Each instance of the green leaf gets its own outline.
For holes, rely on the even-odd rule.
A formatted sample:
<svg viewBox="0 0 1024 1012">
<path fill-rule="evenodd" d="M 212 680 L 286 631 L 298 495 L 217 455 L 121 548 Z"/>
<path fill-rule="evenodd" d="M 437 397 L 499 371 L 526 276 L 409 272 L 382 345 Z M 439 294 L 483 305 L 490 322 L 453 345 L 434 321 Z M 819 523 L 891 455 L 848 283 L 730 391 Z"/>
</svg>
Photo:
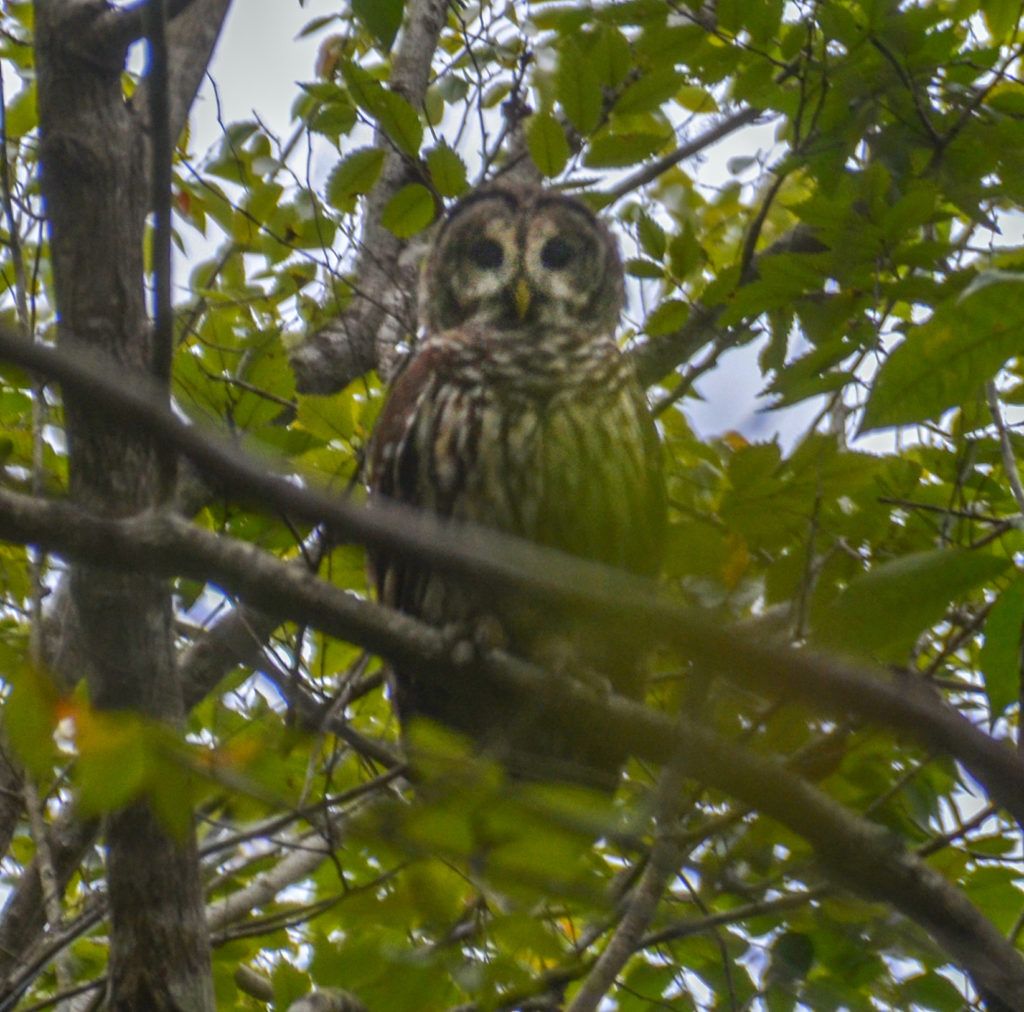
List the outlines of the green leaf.
<svg viewBox="0 0 1024 1012">
<path fill-rule="evenodd" d="M 552 115 L 545 113 L 539 113 L 530 117 L 526 127 L 526 140 L 530 156 L 541 173 L 547 177 L 557 176 L 565 166 L 570 155 L 570 149 L 562 127 Z"/>
<path fill-rule="evenodd" d="M 968 896 L 983 912 L 986 918 L 993 923 L 998 931 L 1006 933 L 1012 929 L 1019 916 L 1024 896 L 1019 885 L 1019 878 L 1015 869 L 1008 867 L 981 867 L 972 872 L 961 885 Z"/>
<path fill-rule="evenodd" d="M 667 236 L 661 225 L 644 211 L 639 216 L 637 222 L 637 232 L 641 247 L 646 254 L 656 259 L 664 257 L 667 247 Z"/>
<path fill-rule="evenodd" d="M 152 727 L 137 714 L 130 711 L 108 712 L 82 706 L 75 714 L 76 738 L 79 753 L 73 776 L 76 789 L 77 808 L 85 815 L 92 816 L 121 807 L 139 796 L 146 786 L 152 749 Z"/>
<path fill-rule="evenodd" d="M 37 91 L 34 79 L 27 82 L 18 94 L 10 100 L 5 111 L 7 137 L 12 140 L 23 136 L 35 129 L 38 124 L 37 105 Z"/>
<path fill-rule="evenodd" d="M 642 258 L 631 258 L 625 261 L 624 268 L 626 273 L 631 276 L 635 277 L 651 279 L 661 279 L 664 275 L 664 270 L 661 264 L 654 261 Z"/>
<path fill-rule="evenodd" d="M 1024 619 L 1024 581 L 1016 581 L 1003 591 L 992 607 L 986 619 L 984 641 L 980 654 L 979 664 L 984 677 L 985 688 L 993 718 L 999 716 L 1009 705 L 1017 700 L 1020 689 L 1022 623 Z"/>
<path fill-rule="evenodd" d="M 980 7 L 986 26 L 997 43 L 1007 40 L 1011 32 L 1017 28 L 1021 12 L 1019 0 L 982 0 Z"/>
<path fill-rule="evenodd" d="M 12 686 L 4 707 L 4 722 L 8 739 L 23 764 L 40 780 L 50 775 L 57 752 L 53 737 L 59 718 L 59 698 L 52 676 L 18 657 L 12 664 L 4 665 L 4 677 Z"/>
<path fill-rule="evenodd" d="M 800 932 L 788 931 L 777 938 L 771 946 L 768 977 L 775 982 L 799 980 L 806 976 L 814 962 L 814 945 L 812 937 Z"/>
<path fill-rule="evenodd" d="M 445 142 L 430 150 L 426 155 L 426 164 L 435 188 L 443 197 L 459 197 L 468 188 L 466 168 L 462 160 Z"/>
<path fill-rule="evenodd" d="M 582 133 L 586 134 L 595 129 L 601 120 L 603 109 L 603 99 L 600 80 L 593 64 L 583 53 L 574 40 L 569 37 L 561 47 L 555 79 L 555 94 L 571 123 Z"/>
<path fill-rule="evenodd" d="M 350 61 L 344 61 L 338 66 L 352 99 L 360 109 L 374 116 L 382 104 L 383 84 L 376 78 L 362 67 Z"/>
<path fill-rule="evenodd" d="M 713 95 L 707 89 L 697 86 L 684 84 L 675 91 L 675 100 L 684 108 L 691 111 L 703 113 L 714 113 L 719 111 L 719 106 Z"/>
<path fill-rule="evenodd" d="M 1021 351 L 1020 320 L 1024 314 L 1024 274 L 994 270 L 981 273 L 960 297 L 941 303 L 927 322 L 912 330 L 902 344 L 895 348 L 878 372 L 866 406 L 860 432 L 935 419 L 945 410 L 976 396 L 984 383 L 993 378 L 1006 361 Z"/>
<path fill-rule="evenodd" d="M 646 132 L 606 132 L 602 130 L 599 134 L 594 136 L 591 140 L 584 158 L 584 164 L 589 167 L 602 168 L 627 167 L 643 160 L 658 151 L 664 143 L 664 135 Z"/>
<path fill-rule="evenodd" d="M 435 205 L 433 196 L 426 186 L 417 183 L 407 185 L 398 191 L 385 207 L 381 217 L 381 223 L 399 238 L 407 238 L 425 228 L 434 219 Z"/>
<path fill-rule="evenodd" d="M 423 128 L 416 110 L 401 96 L 387 89 L 367 71 L 358 65 L 350 62 L 342 62 L 341 72 L 353 101 L 357 106 L 376 120 L 380 127 L 403 152 L 412 156 L 417 155 L 422 141 Z"/>
<path fill-rule="evenodd" d="M 942 1012 L 963 1009 L 963 995 L 952 982 L 933 970 L 910 978 L 901 983 L 899 990 L 900 1006 L 906 1008 L 914 1007 Z"/>
<path fill-rule="evenodd" d="M 356 109 L 348 96 L 344 94 L 344 100 L 336 100 L 324 102 L 315 108 L 309 118 L 309 126 L 312 131 L 319 133 L 335 141 L 339 139 L 341 135 L 350 133 L 357 120 Z"/>
<path fill-rule="evenodd" d="M 686 302 L 676 299 L 669 299 L 661 302 L 658 306 L 647 318 L 644 324 L 644 331 L 651 337 L 662 336 L 675 332 L 682 327 L 689 315 L 690 307 Z"/>
<path fill-rule="evenodd" d="M 297 412 L 296 423 L 303 429 L 327 443 L 337 439 L 349 439 L 352 435 L 355 427 L 351 394 L 323 395 L 302 394 L 297 397 Z"/>
<path fill-rule="evenodd" d="M 609 25 L 600 25 L 597 30 L 596 39 L 587 56 L 601 82 L 608 87 L 615 88 L 625 80 L 635 64 L 629 41 L 619 30 Z"/>
<path fill-rule="evenodd" d="M 363 148 L 353 152 L 341 160 L 331 171 L 326 182 L 325 195 L 329 204 L 340 210 L 349 211 L 353 209 L 356 196 L 369 192 L 377 181 L 385 160 L 385 152 L 378 148 Z"/>
<path fill-rule="evenodd" d="M 812 637 L 816 645 L 846 653 L 877 656 L 883 659 L 899 658 L 921 632 L 940 620 L 952 601 L 976 587 L 997 578 L 1012 564 L 1008 559 L 960 549 L 940 549 L 911 554 L 881 565 L 851 583 L 839 597 L 822 607 L 818 601 L 812 611 Z"/>
<path fill-rule="evenodd" d="M 422 142 L 423 128 L 416 110 L 401 96 L 391 91 L 384 91 L 384 105 L 377 115 L 378 122 L 385 132 L 403 152 L 411 156 L 417 155 Z"/>
<path fill-rule="evenodd" d="M 619 114 L 631 114 L 649 112 L 658 108 L 666 101 L 674 96 L 685 82 L 684 76 L 673 69 L 663 68 L 648 73 L 627 87 L 615 104 L 615 112 Z"/>
<path fill-rule="evenodd" d="M 380 44 L 382 51 L 386 52 L 390 50 L 402 22 L 405 0 L 352 0 L 351 10 Z"/>
</svg>

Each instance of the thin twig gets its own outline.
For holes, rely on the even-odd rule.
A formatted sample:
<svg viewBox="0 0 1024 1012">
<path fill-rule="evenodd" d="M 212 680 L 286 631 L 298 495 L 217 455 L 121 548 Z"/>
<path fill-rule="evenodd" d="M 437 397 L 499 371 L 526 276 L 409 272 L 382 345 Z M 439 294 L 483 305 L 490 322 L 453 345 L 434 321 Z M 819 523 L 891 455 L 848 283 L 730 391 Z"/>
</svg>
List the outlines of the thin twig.
<svg viewBox="0 0 1024 1012">
<path fill-rule="evenodd" d="M 998 434 L 1003 467 L 1018 511 L 1024 514 L 1024 489 L 1018 468 L 1010 434 L 1001 410 L 997 388 L 994 380 L 990 380 L 985 387 L 987 404 Z"/>
<path fill-rule="evenodd" d="M 674 829 L 679 815 L 682 778 L 676 763 L 669 763 L 662 769 L 656 792 L 659 815 L 659 823 L 646 866 L 629 898 L 622 916 L 608 943 L 594 964 L 566 1012 L 594 1012 L 612 987 L 625 964 L 640 947 L 643 935 L 654 916 L 665 890 L 678 870 L 687 851 L 680 843 Z"/>
<path fill-rule="evenodd" d="M 172 146 L 168 101 L 168 57 L 166 33 L 167 0 L 147 0 L 142 15 L 149 47 L 149 60 L 147 98 L 150 134 L 150 170 L 151 202 L 154 218 L 152 254 L 154 290 L 152 371 L 160 382 L 169 382 L 174 350 L 172 291 L 171 224 Z"/>
<path fill-rule="evenodd" d="M 605 192 L 606 197 L 616 200 L 651 182 L 669 169 L 683 161 L 694 156 L 740 128 L 755 123 L 764 113 L 759 109 L 748 107 L 725 118 L 692 140 L 645 166 Z"/>
<path fill-rule="evenodd" d="M 23 786 L 23 793 L 33 839 L 38 857 L 37 864 L 47 921 L 51 932 L 60 934 L 63 922 L 61 896 L 41 800 L 31 777 L 26 776 Z M 70 960 L 70 953 L 63 948 L 57 955 L 54 966 L 58 990 L 63 992 L 71 987 L 73 976 Z"/>
</svg>

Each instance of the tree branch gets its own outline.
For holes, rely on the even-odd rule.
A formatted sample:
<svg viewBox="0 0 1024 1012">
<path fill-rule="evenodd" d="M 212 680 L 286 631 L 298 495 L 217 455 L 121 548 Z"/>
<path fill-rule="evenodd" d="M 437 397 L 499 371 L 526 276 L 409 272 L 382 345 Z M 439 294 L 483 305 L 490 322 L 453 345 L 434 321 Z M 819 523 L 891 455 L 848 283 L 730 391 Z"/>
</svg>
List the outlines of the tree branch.
<svg viewBox="0 0 1024 1012">
<path fill-rule="evenodd" d="M 38 854 L 24 871 L 0 910 L 0 982 L 0 996 L 7 993 L 6 983 L 21 964 L 23 954 L 29 950 L 46 924 Z M 66 806 L 50 831 L 50 856 L 56 876 L 57 887 L 62 893 L 97 835 L 98 825 L 96 820 L 81 821 Z"/>
<path fill-rule="evenodd" d="M 413 266 L 403 269 L 399 260 L 405 244 L 381 224 L 380 217 L 385 205 L 410 178 L 407 159 L 377 133 L 379 142 L 389 150 L 381 174 L 365 204 L 359 254 L 355 266 L 355 293 L 347 309 L 307 339 L 290 356 L 299 391 L 322 394 L 332 393 L 373 368 L 389 365 L 388 356 L 397 342 L 415 331 L 415 308 L 416 272 Z M 423 103 L 435 50 L 447 20 L 448 0 L 408 0 L 403 28 L 397 45 L 389 85 L 418 109 Z"/>
<path fill-rule="evenodd" d="M 36 3 L 36 63 L 38 79 L 40 190 L 47 212 L 58 342 L 103 351 L 108 373 L 122 383 L 151 373 L 154 357 L 144 289 L 146 218 L 154 199 L 148 184 L 146 140 L 137 115 L 125 104 L 123 52 L 108 46 L 95 52 L 70 30 L 69 15 L 83 33 L 90 33 L 108 5 L 41 2 Z M 107 880 L 112 914 L 107 1003 L 114 1009 L 147 1007 L 168 999 L 197 1010 L 214 1008 L 214 995 L 193 834 L 173 835 L 164 829 L 148 806 L 139 802 L 107 814 L 104 826 Z M 100 709 L 134 709 L 173 723 L 184 715 L 176 669 L 170 589 L 146 573 L 127 574 L 75 564 L 69 576 L 78 640 L 91 700 Z M 101 514 L 122 515 L 151 507 L 166 497 L 164 460 L 176 460 L 172 449 L 95 412 L 67 390 L 65 398 L 69 487 L 74 500 Z M 156 399 L 168 401 L 166 381 Z"/>
<path fill-rule="evenodd" d="M 754 123 L 764 114 L 763 110 L 751 107 L 747 107 L 725 118 L 695 138 L 652 162 L 647 164 L 606 191 L 605 195 L 613 200 L 617 200 L 652 181 L 671 168 L 683 161 L 694 156 L 740 128 Z"/>
<path fill-rule="evenodd" d="M 167 34 L 168 0 L 147 0 L 143 10 L 143 20 L 149 47 L 147 106 L 149 121 L 149 177 L 154 221 L 152 252 L 153 294 L 153 349 L 152 372 L 159 382 L 170 382 L 174 348 L 172 290 L 171 221 L 172 149 L 169 114 L 169 80 Z M 165 461 L 164 470 L 173 474 L 173 467 L 168 468 Z"/>
<path fill-rule="evenodd" d="M 662 769 L 656 789 L 658 821 L 647 864 L 628 897 L 623 914 L 611 937 L 565 1012 L 595 1012 L 630 957 L 638 950 L 641 939 L 655 914 L 664 893 L 685 857 L 686 848 L 678 838 L 675 831 L 681 807 L 682 787 L 679 763 L 671 762 Z"/>
<path fill-rule="evenodd" d="M 173 143 L 179 138 L 186 124 L 191 107 L 206 71 L 232 0 L 166 0 L 168 5 L 167 48 L 168 81 L 167 94 L 168 133 Z M 148 137 L 150 129 L 150 91 L 154 84 L 148 74 L 132 97 L 132 103 L 143 131 Z M 142 7 L 154 0 L 143 0 L 133 11 L 133 24 L 138 21 L 139 38 L 142 34 Z M 122 11 L 111 11 L 110 14 L 122 15 Z"/>
<path fill-rule="evenodd" d="M 137 2 L 125 7 L 108 9 L 96 18 L 90 34 L 94 40 L 105 45 L 125 50 L 148 34 L 147 19 L 152 17 L 154 9 L 165 7 L 167 20 L 171 20 L 192 5 L 197 0 L 137 0 Z"/>
<path fill-rule="evenodd" d="M 178 667 L 186 710 L 190 710 L 211 692 L 225 675 L 238 666 L 256 664 L 267 639 L 281 623 L 281 619 L 245 605 L 239 605 L 208 629 L 179 655 Z"/>
<path fill-rule="evenodd" d="M 487 677 L 549 712 L 561 713 L 599 738 L 616 738 L 633 754 L 660 763 L 678 761 L 680 772 L 728 793 L 771 816 L 805 838 L 834 877 L 859 893 L 890 904 L 926 928 L 972 976 L 981 991 L 1003 1001 L 1008 1009 L 1024 1007 L 1024 965 L 1015 950 L 953 885 L 903 848 L 888 831 L 854 815 L 788 769 L 780 759 L 750 752 L 709 732 L 702 724 L 682 718 L 671 719 L 632 701 L 549 673 L 495 650 L 467 666 L 453 660 L 450 643 L 440 631 L 366 601 L 285 564 L 260 548 L 195 528 L 173 515 L 153 513 L 122 521 L 99 520 L 66 505 L 0 492 L 0 529 L 20 540 L 45 540 L 51 550 L 72 553 L 86 561 L 168 575 L 174 573 L 208 580 L 259 605 L 376 651 L 409 670 L 429 671 L 432 678 Z M 764 683 L 769 672 L 797 668 L 814 677 L 818 696 L 835 696 L 835 684 L 858 679 L 857 694 L 866 692 L 870 683 L 857 671 L 776 648 L 745 644 L 734 630 L 709 637 L 717 646 L 716 666 L 747 667 L 755 657 Z M 918 705 L 918 720 L 943 724 L 942 710 L 926 711 L 919 698 L 896 696 L 889 703 Z M 673 606 L 673 619 L 692 631 L 698 620 Z M 877 697 L 859 711 L 875 714 Z M 1016 770 L 1013 752 L 1001 750 Z M 1024 794 L 1024 781 L 1018 780 L 1018 795 Z"/>
<path fill-rule="evenodd" d="M 155 438 L 189 457 L 209 480 L 236 496 L 250 497 L 299 521 L 326 524 L 335 536 L 412 557 L 434 569 L 496 592 L 520 592 L 539 602 L 579 610 L 615 623 L 639 642 L 664 642 L 713 672 L 758 692 L 795 696 L 814 710 L 840 716 L 851 714 L 902 733 L 959 759 L 995 800 L 1024 825 L 1024 763 L 1007 744 L 985 735 L 924 683 L 907 676 L 894 681 L 884 670 L 795 650 L 709 621 L 704 612 L 688 610 L 662 596 L 654 582 L 489 529 L 448 522 L 388 500 L 364 505 L 305 489 L 271 470 L 269 463 L 245 458 L 237 449 L 184 423 L 150 391 L 143 376 L 130 385 L 116 382 L 83 353 L 73 359 L 43 346 L 27 343 L 0 327 L 0 357 L 55 378 L 100 412 L 148 430 Z M 195 544 L 200 533 L 178 518 L 149 514 L 111 524 L 65 505 L 0 491 L 0 534 L 7 539 L 43 545 L 103 564 L 211 579 L 210 559 L 193 559 L 187 572 L 180 554 L 182 543 Z M 326 615 L 333 627 L 324 629 L 410 667 L 443 660 L 443 645 L 429 637 L 396 646 L 396 623 L 413 621 L 399 614 L 382 621 L 379 610 L 346 594 L 348 623 L 339 625 L 330 601 L 311 593 L 307 613 L 288 610 L 280 596 L 246 585 L 245 550 L 253 548 L 224 541 L 224 563 L 237 568 L 240 594 L 259 608 L 315 622 Z M 287 579 L 299 587 L 317 583 L 315 577 L 290 575 Z"/>
</svg>

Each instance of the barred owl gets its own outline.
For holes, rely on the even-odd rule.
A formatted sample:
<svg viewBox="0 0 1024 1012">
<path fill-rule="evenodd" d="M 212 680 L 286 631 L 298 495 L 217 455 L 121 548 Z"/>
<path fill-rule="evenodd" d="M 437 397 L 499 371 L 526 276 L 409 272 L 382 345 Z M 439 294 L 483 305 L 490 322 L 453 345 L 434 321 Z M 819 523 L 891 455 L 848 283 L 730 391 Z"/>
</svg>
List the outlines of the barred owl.
<svg viewBox="0 0 1024 1012">
<path fill-rule="evenodd" d="M 660 443 L 630 360 L 621 353 L 613 336 L 624 301 L 624 278 L 615 240 L 584 204 L 553 191 L 508 184 L 483 187 L 458 203 L 440 227 L 423 269 L 419 305 L 424 337 L 393 379 L 376 426 L 369 455 L 370 495 L 389 497 L 445 517 L 493 527 L 545 545 L 647 576 L 657 572 L 665 527 L 665 492 Z M 497 627 L 507 648 L 546 667 L 591 679 L 637 699 L 643 691 L 642 663 L 635 650 L 580 616 L 553 614 L 521 599 L 484 600 L 475 589 L 378 550 L 368 562 L 381 601 L 438 626 Z M 464 732 L 519 775 L 614 786 L 626 754 L 620 744 L 600 740 L 574 724 L 477 677 L 459 685 L 399 670 L 392 673 L 391 692 L 401 722 L 422 715 Z"/>
</svg>

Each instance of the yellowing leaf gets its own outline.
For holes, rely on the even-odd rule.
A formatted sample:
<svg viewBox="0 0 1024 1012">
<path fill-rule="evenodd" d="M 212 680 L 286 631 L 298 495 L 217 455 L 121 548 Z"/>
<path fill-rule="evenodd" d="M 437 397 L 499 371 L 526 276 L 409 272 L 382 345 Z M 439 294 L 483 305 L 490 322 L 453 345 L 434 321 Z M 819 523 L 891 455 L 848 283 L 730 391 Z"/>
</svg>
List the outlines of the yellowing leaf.
<svg viewBox="0 0 1024 1012">
<path fill-rule="evenodd" d="M 729 553 L 722 568 L 721 577 L 724 584 L 730 589 L 734 589 L 750 567 L 751 559 L 747 544 L 744 538 L 738 534 L 729 536 L 728 543 Z"/>
</svg>

